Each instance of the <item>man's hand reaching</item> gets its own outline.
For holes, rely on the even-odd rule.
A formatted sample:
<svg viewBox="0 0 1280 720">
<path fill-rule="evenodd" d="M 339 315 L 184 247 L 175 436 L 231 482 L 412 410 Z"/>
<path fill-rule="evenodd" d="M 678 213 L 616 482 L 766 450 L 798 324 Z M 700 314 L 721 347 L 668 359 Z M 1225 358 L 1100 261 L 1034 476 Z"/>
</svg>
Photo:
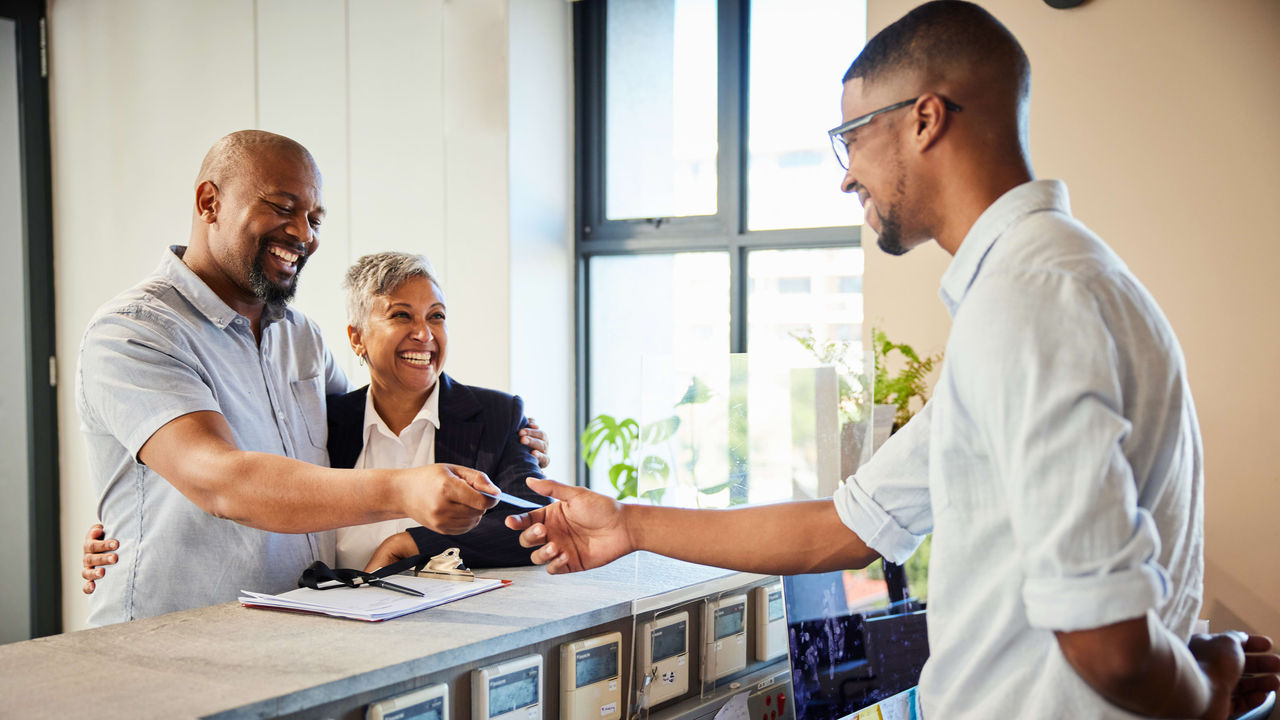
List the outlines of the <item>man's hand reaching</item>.
<svg viewBox="0 0 1280 720">
<path fill-rule="evenodd" d="M 540 509 L 506 518 L 508 528 L 521 531 L 519 540 L 522 547 L 537 548 L 531 555 L 533 563 L 546 565 L 548 574 L 576 572 L 602 566 L 636 549 L 626 526 L 627 515 L 623 505 L 608 497 L 580 487 L 566 485 L 550 480 L 528 478 L 526 482 L 534 491 L 559 501 Z"/>
</svg>

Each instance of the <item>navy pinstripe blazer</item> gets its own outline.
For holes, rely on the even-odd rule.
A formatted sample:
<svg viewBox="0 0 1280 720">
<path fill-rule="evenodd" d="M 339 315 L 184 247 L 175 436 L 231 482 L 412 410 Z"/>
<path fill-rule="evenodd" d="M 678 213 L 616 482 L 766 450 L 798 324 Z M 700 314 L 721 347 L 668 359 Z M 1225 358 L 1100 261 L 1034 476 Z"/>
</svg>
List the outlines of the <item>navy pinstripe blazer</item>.
<svg viewBox="0 0 1280 720">
<path fill-rule="evenodd" d="M 464 385 L 441 373 L 438 381 L 440 425 L 435 437 L 435 459 L 437 463 L 457 464 L 482 471 L 505 492 L 545 504 L 548 500 L 530 490 L 525 483 L 525 477 L 544 477 L 531 451 L 519 441 L 518 431 L 528 425 L 521 398 L 493 390 Z M 522 511 L 503 502 L 485 514 L 476 528 L 462 535 L 446 536 L 419 526 L 408 530 L 421 552 L 434 555 L 450 547 L 459 547 L 465 564 L 471 568 L 502 567 L 530 565 L 530 550 L 519 546 L 516 533 L 503 525 L 506 516 Z M 368 385 L 346 394 L 328 396 L 328 446 L 331 467 L 352 469 L 363 448 L 364 414 Z"/>
</svg>

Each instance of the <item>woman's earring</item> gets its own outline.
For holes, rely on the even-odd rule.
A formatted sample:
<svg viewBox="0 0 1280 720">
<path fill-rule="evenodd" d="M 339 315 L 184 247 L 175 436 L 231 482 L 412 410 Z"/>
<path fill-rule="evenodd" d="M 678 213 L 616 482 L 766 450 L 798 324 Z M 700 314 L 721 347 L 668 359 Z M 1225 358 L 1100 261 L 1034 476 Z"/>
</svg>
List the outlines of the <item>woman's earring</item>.
<svg viewBox="0 0 1280 720">
<path fill-rule="evenodd" d="M 358 355 L 357 357 L 359 366 L 364 367 L 365 365 L 365 360 L 364 355 Z"/>
</svg>

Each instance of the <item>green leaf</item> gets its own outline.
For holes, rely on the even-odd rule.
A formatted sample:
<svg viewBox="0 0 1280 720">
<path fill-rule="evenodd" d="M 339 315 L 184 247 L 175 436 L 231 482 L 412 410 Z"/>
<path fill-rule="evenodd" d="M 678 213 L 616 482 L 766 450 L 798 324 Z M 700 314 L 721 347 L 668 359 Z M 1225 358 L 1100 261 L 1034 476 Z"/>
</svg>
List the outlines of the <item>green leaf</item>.
<svg viewBox="0 0 1280 720">
<path fill-rule="evenodd" d="M 680 426 L 681 420 L 676 414 L 669 417 L 652 423 L 644 427 L 642 435 L 644 442 L 651 445 L 658 444 L 664 442 L 674 435 Z"/>
<path fill-rule="evenodd" d="M 666 491 L 666 488 L 658 488 L 646 491 L 639 496 L 655 504 L 661 504 L 662 499 Z"/>
<path fill-rule="evenodd" d="M 617 425 L 617 430 L 620 440 L 621 450 L 623 458 L 628 458 L 634 450 L 634 446 L 637 442 L 639 438 L 640 427 L 638 422 L 631 418 L 626 418 Z"/>
<path fill-rule="evenodd" d="M 637 497 L 637 474 L 635 466 L 625 463 L 618 463 L 611 467 L 609 473 L 610 482 L 617 491 L 616 498 L 620 500 L 629 497 Z"/>
<path fill-rule="evenodd" d="M 710 495 L 721 492 L 731 487 L 735 483 L 735 479 L 732 478 L 721 483 L 711 486 L 698 488 L 699 492 Z"/>
<path fill-rule="evenodd" d="M 641 465 L 640 472 L 641 476 L 647 479 L 656 477 L 661 479 L 663 485 L 669 480 L 670 474 L 670 468 L 667 462 L 659 456 L 650 455 L 645 457 Z"/>
<path fill-rule="evenodd" d="M 600 414 L 590 420 L 580 436 L 582 447 L 582 458 L 590 468 L 598 459 L 601 453 L 607 450 L 609 455 L 620 461 L 628 461 L 639 438 L 639 423 L 632 418 L 624 418 L 620 421 L 606 414 Z"/>
<path fill-rule="evenodd" d="M 679 407 L 684 405 L 705 403 L 712 398 L 714 394 L 708 386 L 695 376 L 681 399 L 676 403 L 675 407 Z"/>
</svg>

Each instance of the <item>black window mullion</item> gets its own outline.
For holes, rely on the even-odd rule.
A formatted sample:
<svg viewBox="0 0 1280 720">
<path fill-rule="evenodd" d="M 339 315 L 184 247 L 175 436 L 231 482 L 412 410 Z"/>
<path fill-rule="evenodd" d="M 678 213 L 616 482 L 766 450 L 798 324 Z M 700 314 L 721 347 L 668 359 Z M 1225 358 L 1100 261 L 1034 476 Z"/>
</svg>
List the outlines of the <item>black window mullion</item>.
<svg viewBox="0 0 1280 720">
<path fill-rule="evenodd" d="M 717 216 L 687 216 L 689 217 L 644 219 L 610 220 L 602 220 L 593 226 L 589 226 L 583 236 L 589 245 L 601 241 L 627 238 L 658 239 L 675 234 L 682 235 L 702 235 L 712 237 L 722 237 L 725 233 L 722 219 Z M 603 190 L 596 199 L 602 206 Z"/>
<path fill-rule="evenodd" d="M 740 353 L 746 350 L 746 292 L 744 256 L 738 241 L 745 228 L 747 109 L 746 83 L 747 73 L 747 27 L 749 15 L 744 3 L 734 0 L 719 0 L 718 7 L 718 186 L 718 199 L 720 215 L 724 222 L 724 245 L 729 254 L 730 270 L 730 353 Z"/>
<path fill-rule="evenodd" d="M 673 236 L 650 239 L 622 238 L 594 241 L 579 254 L 583 257 L 592 257 L 602 255 L 668 253 L 706 252 L 712 251 L 721 252 L 726 250 L 724 242 L 720 237 L 694 236 Z"/>
<path fill-rule="evenodd" d="M 603 47 L 606 23 L 606 1 L 574 3 L 573 11 L 575 78 L 576 166 L 577 230 L 575 234 L 579 247 L 595 233 L 603 220 L 603 203 L 605 178 L 603 149 L 605 88 L 604 59 Z"/>
<path fill-rule="evenodd" d="M 730 262 L 730 312 L 731 318 L 730 353 L 747 353 L 748 324 L 747 320 L 748 304 L 748 282 L 747 278 L 748 268 L 747 250 L 735 239 L 729 252 Z"/>
</svg>

